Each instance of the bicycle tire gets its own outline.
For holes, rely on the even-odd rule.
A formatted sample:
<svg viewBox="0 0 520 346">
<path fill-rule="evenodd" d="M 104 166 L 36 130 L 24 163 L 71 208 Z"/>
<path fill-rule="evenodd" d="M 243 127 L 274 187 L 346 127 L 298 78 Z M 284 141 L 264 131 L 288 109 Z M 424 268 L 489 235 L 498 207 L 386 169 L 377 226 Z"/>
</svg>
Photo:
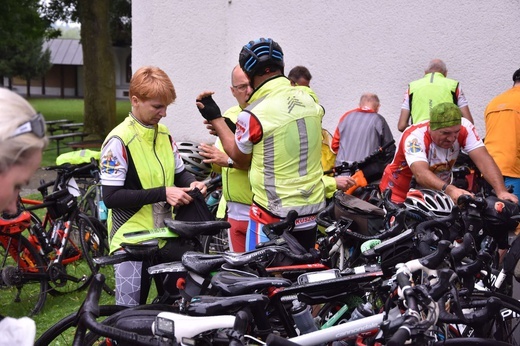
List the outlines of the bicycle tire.
<svg viewBox="0 0 520 346">
<path fill-rule="evenodd" d="M 45 272 L 45 261 L 37 250 L 29 240 L 20 234 L 11 234 L 1 233 L 0 252 L 0 263 L 2 263 L 0 279 L 0 289 L 2 292 L 2 297 L 9 297 L 5 292 L 10 291 L 14 294 L 15 304 L 21 304 L 15 309 L 9 311 L 8 315 L 13 317 L 32 316 L 40 312 L 44 305 L 47 295 L 48 287 L 48 283 Z M 4 244 L 8 244 L 9 250 L 4 247 Z M 14 253 L 17 258 L 12 257 Z M 8 313 L 4 309 L 3 313 Z"/>
<path fill-rule="evenodd" d="M 93 274 L 111 270 L 111 267 L 102 268 L 97 264 L 92 260 L 97 257 L 106 256 L 109 254 L 109 248 L 106 229 L 100 221 L 94 217 L 90 216 L 84 218 L 83 222 L 80 223 L 80 239 L 84 257 L 91 269 Z M 110 287 L 105 280 L 103 288 L 109 295 L 114 295 L 114 288 Z"/>
<path fill-rule="evenodd" d="M 104 325 L 118 328 L 142 334 L 144 330 L 148 331 L 152 335 L 151 323 L 154 321 L 156 316 L 161 312 L 178 312 L 178 310 L 175 306 L 162 304 L 148 304 L 128 308 L 111 315 L 106 318 L 102 323 Z M 94 345 L 100 338 L 104 338 L 104 336 L 100 336 L 93 332 L 88 332 L 85 337 L 82 344 L 83 346 Z M 123 327 L 126 322 L 133 324 L 130 328 L 126 329 Z"/>
<path fill-rule="evenodd" d="M 52 345 L 52 342 L 56 341 L 57 339 L 61 339 L 65 341 L 64 344 L 71 344 L 72 340 L 74 334 L 71 331 L 71 336 L 70 340 L 66 340 L 66 336 L 63 335 L 70 329 L 76 327 L 76 322 L 77 314 L 78 313 L 74 312 L 63 318 L 43 333 L 35 342 L 34 346 L 41 346 Z M 99 315 L 101 317 L 107 317 L 115 314 L 120 311 L 127 309 L 129 307 L 117 305 L 102 305 L 98 307 L 100 312 Z"/>
</svg>

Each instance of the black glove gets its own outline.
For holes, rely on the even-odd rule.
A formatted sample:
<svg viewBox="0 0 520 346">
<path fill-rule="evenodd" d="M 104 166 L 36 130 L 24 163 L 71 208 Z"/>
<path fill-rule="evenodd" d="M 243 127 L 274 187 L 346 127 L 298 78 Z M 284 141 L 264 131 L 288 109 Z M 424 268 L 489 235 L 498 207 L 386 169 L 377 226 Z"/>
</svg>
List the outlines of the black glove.
<svg viewBox="0 0 520 346">
<path fill-rule="evenodd" d="M 199 108 L 199 111 L 204 118 L 209 121 L 214 120 L 221 117 L 221 113 L 220 109 L 213 99 L 211 95 L 205 97 L 201 99 L 197 99 L 197 101 L 202 103 L 204 106 L 203 110 Z"/>
</svg>

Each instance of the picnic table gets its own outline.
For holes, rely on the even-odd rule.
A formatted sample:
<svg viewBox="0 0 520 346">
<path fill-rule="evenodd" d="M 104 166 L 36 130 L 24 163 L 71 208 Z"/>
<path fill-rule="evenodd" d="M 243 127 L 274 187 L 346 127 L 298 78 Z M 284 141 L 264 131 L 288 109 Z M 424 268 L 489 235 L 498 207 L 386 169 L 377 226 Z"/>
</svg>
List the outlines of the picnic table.
<svg viewBox="0 0 520 346">
<path fill-rule="evenodd" d="M 63 130 L 65 132 L 77 132 L 82 126 L 83 128 L 84 123 L 80 122 L 76 123 L 66 123 L 58 125 L 59 129 Z"/>
<path fill-rule="evenodd" d="M 55 132 L 62 129 L 59 127 L 64 125 L 68 123 L 72 123 L 72 120 L 66 119 L 59 119 L 55 120 L 51 120 L 45 121 L 46 126 L 47 130 L 51 136 L 54 135 L 54 131 Z"/>
<path fill-rule="evenodd" d="M 80 137 L 82 142 L 84 137 L 88 135 L 87 133 L 81 132 L 72 132 L 70 133 L 65 133 L 49 136 L 49 140 L 52 140 L 56 142 L 57 157 L 58 155 L 59 157 L 60 147 L 60 142 L 65 139 L 71 138 L 72 139 L 76 137 Z"/>
</svg>

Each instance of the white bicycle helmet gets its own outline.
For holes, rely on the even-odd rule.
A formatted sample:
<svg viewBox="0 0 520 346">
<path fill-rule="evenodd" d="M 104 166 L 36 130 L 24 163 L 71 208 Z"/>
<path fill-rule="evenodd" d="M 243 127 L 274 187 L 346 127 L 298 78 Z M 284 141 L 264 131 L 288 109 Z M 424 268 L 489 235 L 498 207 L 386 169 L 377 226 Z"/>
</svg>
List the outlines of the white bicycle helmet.
<svg viewBox="0 0 520 346">
<path fill-rule="evenodd" d="M 426 189 L 410 189 L 404 203 L 409 210 L 418 212 L 422 215 L 430 218 L 450 216 L 451 211 L 454 206 L 454 204 L 450 197 L 441 191 Z"/>
<path fill-rule="evenodd" d="M 185 167 L 187 171 L 193 174 L 198 181 L 202 181 L 208 177 L 212 170 L 211 165 L 203 162 L 204 157 L 200 155 L 199 150 L 197 143 L 191 142 L 178 142 L 177 145 L 180 155 L 184 163 Z"/>
</svg>

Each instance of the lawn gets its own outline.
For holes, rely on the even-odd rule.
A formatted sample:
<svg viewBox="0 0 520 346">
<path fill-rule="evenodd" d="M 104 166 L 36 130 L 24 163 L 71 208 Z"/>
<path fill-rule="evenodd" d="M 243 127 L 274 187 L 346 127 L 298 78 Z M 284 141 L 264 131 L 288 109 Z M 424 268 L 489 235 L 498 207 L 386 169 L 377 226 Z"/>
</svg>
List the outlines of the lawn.
<svg viewBox="0 0 520 346">
<path fill-rule="evenodd" d="M 84 122 L 84 104 L 83 99 L 66 99 L 44 98 L 30 98 L 28 100 L 35 109 L 37 111 L 43 114 L 46 120 L 68 119 L 74 122 Z M 48 166 L 55 165 L 56 153 L 56 141 L 50 141 L 48 148 L 45 150 L 42 162 L 42 166 Z M 116 100 L 116 113 L 117 123 L 120 123 L 128 114 L 131 108 L 129 100 Z M 60 153 L 71 151 L 73 149 L 65 148 L 60 149 Z"/>
<path fill-rule="evenodd" d="M 60 296 L 53 296 L 49 294 L 42 311 L 37 315 L 32 317 L 36 323 L 37 333 L 37 337 L 62 318 L 73 312 L 77 311 L 85 297 L 86 289 Z M 39 98 L 33 98 L 28 100 L 38 112 L 42 113 L 46 120 L 62 119 L 64 118 L 72 120 L 74 122 L 83 122 L 83 99 L 61 99 Z M 16 308 L 16 303 L 12 302 L 13 295 L 9 292 L 5 290 L 0 290 L 0 314 L 7 316 L 19 317 Z M 119 124 L 127 115 L 130 110 L 130 104 L 128 100 L 118 100 L 116 104 L 117 106 L 117 120 Z M 45 151 L 42 166 L 55 165 L 56 155 L 55 143 L 50 143 L 49 147 Z M 106 268 L 102 271 L 107 275 L 107 281 L 113 288 L 114 284 L 113 273 L 112 268 Z M 114 298 L 103 292 L 100 304 L 114 304 Z M 72 342 L 72 334 L 69 339 L 62 340 L 54 345 L 70 345 Z M 31 195 L 27 198 L 41 199 L 41 196 L 35 195 Z M 62 152 L 70 151 L 65 148 Z"/>
</svg>

